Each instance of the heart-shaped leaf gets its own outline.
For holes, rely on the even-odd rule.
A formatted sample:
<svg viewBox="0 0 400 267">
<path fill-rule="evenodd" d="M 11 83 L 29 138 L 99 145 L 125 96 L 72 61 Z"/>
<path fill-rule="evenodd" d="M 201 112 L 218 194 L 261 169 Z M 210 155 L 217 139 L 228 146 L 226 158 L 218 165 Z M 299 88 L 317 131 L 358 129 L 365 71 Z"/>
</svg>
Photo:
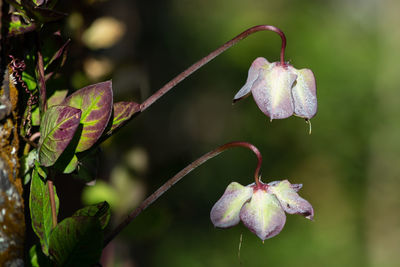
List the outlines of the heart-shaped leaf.
<svg viewBox="0 0 400 267">
<path fill-rule="evenodd" d="M 103 232 L 99 221 L 96 217 L 84 216 L 72 216 L 74 217 L 69 217 L 60 222 L 53 231 L 50 238 L 49 251 L 52 258 L 58 266 L 90 266 L 96 263 L 100 257 L 103 244 Z"/>
<path fill-rule="evenodd" d="M 39 237 L 42 248 L 44 254 L 48 255 L 49 241 L 50 235 L 52 228 L 52 217 L 50 199 L 48 185 L 44 180 L 42 180 L 36 170 L 35 168 L 32 173 L 32 178 L 30 191 L 29 204 L 31 219 L 32 223 L 32 227 L 37 236 Z M 59 201 L 54 186 L 53 190 L 55 195 L 56 205 L 56 210 L 58 215 Z"/>
<path fill-rule="evenodd" d="M 47 110 L 43 116 L 40 128 L 40 132 L 41 136 L 39 142 L 39 160 L 42 166 L 50 166 L 54 164 L 73 138 L 75 132 L 79 125 L 81 116 L 81 110 L 72 107 L 59 105 L 51 107 Z"/>
<path fill-rule="evenodd" d="M 125 122 L 129 119 L 137 112 L 140 110 L 140 106 L 138 103 L 132 102 L 118 102 L 113 105 L 113 120 L 111 128 L 108 133 L 112 133 L 115 129 L 119 127 Z"/>
<path fill-rule="evenodd" d="M 64 104 L 82 110 L 81 123 L 83 127 L 80 139 L 75 152 L 81 152 L 90 148 L 99 138 L 105 129 L 110 118 L 113 104 L 112 87 L 112 81 L 106 81 L 98 84 L 90 85 L 79 90 L 67 97 L 63 103 Z"/>
<path fill-rule="evenodd" d="M 73 216 L 83 216 L 96 217 L 99 221 L 102 229 L 106 228 L 107 224 L 108 226 L 109 220 L 111 215 L 110 206 L 105 200 L 104 202 L 98 203 L 93 205 L 87 206 L 81 209 L 80 209 L 73 214 Z"/>
</svg>

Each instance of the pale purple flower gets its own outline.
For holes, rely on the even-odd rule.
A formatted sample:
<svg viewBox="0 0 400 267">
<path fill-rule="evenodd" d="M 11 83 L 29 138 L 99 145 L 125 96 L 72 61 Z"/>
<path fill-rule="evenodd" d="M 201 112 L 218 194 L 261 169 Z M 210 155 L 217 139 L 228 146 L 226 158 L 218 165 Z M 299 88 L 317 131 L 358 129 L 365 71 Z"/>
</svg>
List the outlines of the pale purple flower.
<svg viewBox="0 0 400 267">
<path fill-rule="evenodd" d="M 245 226 L 263 240 L 270 238 L 280 233 L 285 224 L 286 218 L 285 212 L 292 214 L 300 214 L 311 220 L 313 219 L 314 213 L 313 209 L 310 203 L 296 194 L 302 186 L 301 184 L 292 184 L 287 180 L 277 181 L 266 184 L 260 182 L 260 184 L 251 184 L 247 186 L 243 186 L 236 182 L 229 184 L 222 197 L 216 203 L 213 207 L 210 213 L 211 220 L 215 227 L 226 228 L 236 225 L 241 220 Z"/>
<path fill-rule="evenodd" d="M 246 97 L 252 92 L 255 101 L 262 112 L 272 119 L 283 119 L 293 115 L 307 119 L 311 119 L 316 114 L 317 110 L 316 84 L 313 72 L 309 69 L 302 69 L 298 70 L 288 64 L 283 65 L 279 62 L 269 63 L 265 58 L 259 57 L 252 64 L 249 70 L 247 80 L 245 84 L 238 92 L 235 96 L 233 101 L 235 102 Z"/>
</svg>

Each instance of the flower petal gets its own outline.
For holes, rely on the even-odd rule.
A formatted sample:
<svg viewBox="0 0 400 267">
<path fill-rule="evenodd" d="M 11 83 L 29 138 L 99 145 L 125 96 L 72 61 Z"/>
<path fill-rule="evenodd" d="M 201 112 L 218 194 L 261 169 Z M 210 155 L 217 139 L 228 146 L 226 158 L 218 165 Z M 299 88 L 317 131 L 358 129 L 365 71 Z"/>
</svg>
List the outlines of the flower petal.
<svg viewBox="0 0 400 267">
<path fill-rule="evenodd" d="M 311 119 L 316 114 L 317 110 L 317 106 L 316 85 L 315 78 L 313 72 L 309 69 L 305 69 L 297 70 L 291 67 L 297 75 L 297 79 L 292 89 L 293 98 L 294 102 L 294 113 L 298 116 L 304 118 Z"/>
<path fill-rule="evenodd" d="M 279 66 L 279 63 L 272 63 L 267 70 L 261 69 L 257 79 L 253 84 L 251 90 L 256 103 L 263 113 L 270 117 L 271 120 L 276 119 L 283 119 L 293 115 L 294 110 L 294 106 L 291 93 L 292 86 L 297 77 L 297 75 L 292 70 L 292 68 Z"/>
<path fill-rule="evenodd" d="M 272 237 L 276 235 L 281 231 L 284 226 L 286 219 L 285 214 L 279 202 L 275 196 L 264 191 L 259 189 L 254 192 L 250 202 L 245 203 L 243 207 L 240 212 L 240 218 L 245 226 L 249 228 L 249 230 L 257 235 L 260 239 L 264 240 Z"/>
<path fill-rule="evenodd" d="M 259 73 L 259 70 L 263 68 L 267 68 L 270 64 L 266 59 L 262 57 L 257 57 L 253 62 L 248 72 L 248 77 L 246 82 L 244 86 L 238 91 L 234 97 L 233 101 L 234 103 L 246 97 L 247 97 L 251 90 L 251 88 L 254 82 L 257 78 Z"/>
<path fill-rule="evenodd" d="M 275 194 L 285 212 L 292 214 L 301 214 L 307 218 L 311 220 L 313 219 L 314 213 L 313 209 L 310 203 L 306 200 L 300 197 L 296 192 L 296 188 L 293 188 L 288 180 L 285 180 L 278 183 L 272 185 L 268 188 L 268 192 Z"/>
<path fill-rule="evenodd" d="M 243 186 L 236 182 L 233 182 L 228 185 L 223 195 L 216 203 L 211 210 L 210 215 L 211 220 L 215 227 L 227 228 L 235 225 L 239 223 L 239 214 L 243 204 L 251 198 L 253 191 L 252 187 L 247 187 Z"/>
<path fill-rule="evenodd" d="M 297 192 L 301 189 L 303 185 L 301 184 L 290 184 L 292 189 L 296 192 Z M 267 184 L 270 186 L 276 186 L 278 184 L 282 182 L 280 181 L 274 181 Z"/>
</svg>

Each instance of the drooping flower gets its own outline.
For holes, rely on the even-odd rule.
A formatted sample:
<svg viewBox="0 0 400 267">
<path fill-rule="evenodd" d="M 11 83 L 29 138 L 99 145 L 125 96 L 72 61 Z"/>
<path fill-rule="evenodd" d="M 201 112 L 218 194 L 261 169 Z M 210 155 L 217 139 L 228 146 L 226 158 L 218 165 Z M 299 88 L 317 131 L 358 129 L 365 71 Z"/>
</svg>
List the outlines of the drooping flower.
<svg viewBox="0 0 400 267">
<path fill-rule="evenodd" d="M 314 213 L 313 209 L 310 203 L 296 194 L 302 186 L 301 184 L 292 184 L 287 180 L 277 181 L 266 184 L 259 182 L 259 184 L 251 184 L 247 186 L 243 186 L 236 182 L 229 184 L 222 197 L 216 203 L 213 207 L 210 213 L 211 220 L 215 227 L 226 228 L 236 225 L 241 220 L 245 226 L 263 240 L 270 238 L 280 233 L 285 224 L 286 218 L 285 212 L 292 214 L 300 214 L 311 220 L 313 219 Z"/>
<path fill-rule="evenodd" d="M 302 69 L 298 70 L 288 64 L 283 64 L 279 62 L 269 63 L 265 58 L 259 57 L 253 61 L 248 73 L 248 77 L 245 84 L 234 97 L 234 102 L 238 101 L 246 97 L 252 92 L 255 101 L 262 112 L 272 119 L 283 119 L 295 115 L 306 119 L 310 119 L 316 114 L 317 110 L 316 84 L 313 72 L 309 69 Z"/>
</svg>

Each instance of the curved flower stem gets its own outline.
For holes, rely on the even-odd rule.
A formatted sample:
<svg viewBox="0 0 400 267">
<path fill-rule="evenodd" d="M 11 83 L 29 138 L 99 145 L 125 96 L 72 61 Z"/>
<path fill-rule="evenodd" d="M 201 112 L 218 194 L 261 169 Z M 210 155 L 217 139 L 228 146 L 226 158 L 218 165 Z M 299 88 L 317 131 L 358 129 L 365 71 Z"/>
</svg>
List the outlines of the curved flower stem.
<svg viewBox="0 0 400 267">
<path fill-rule="evenodd" d="M 243 147 L 252 150 L 257 157 L 258 162 L 255 171 L 254 175 L 255 181 L 258 187 L 260 184 L 259 177 L 259 173 L 261 166 L 262 162 L 262 158 L 261 154 L 257 148 L 253 145 L 249 143 L 245 142 L 231 142 L 223 145 L 205 154 L 190 164 L 179 172 L 165 183 L 163 185 L 147 198 L 133 211 L 105 238 L 104 242 L 103 247 L 106 247 L 110 241 L 116 237 L 122 230 L 144 210 L 154 202 L 161 196 L 169 189 L 179 181 L 193 170 L 201 165 L 205 162 L 221 153 L 226 150 L 235 147 Z"/>
<path fill-rule="evenodd" d="M 280 55 L 280 61 L 282 66 L 285 66 L 284 57 L 285 50 L 286 44 L 286 38 L 283 32 L 279 28 L 269 25 L 259 25 L 248 29 L 243 32 L 224 44 L 214 51 L 205 57 L 195 63 L 187 69 L 181 73 L 169 82 L 147 99 L 140 105 L 140 111 L 144 111 L 146 109 L 166 93 L 187 77 L 193 73 L 213 59 L 220 54 L 240 41 L 244 39 L 255 32 L 262 31 L 266 30 L 275 32 L 281 36 L 282 42 L 281 50 Z"/>
</svg>

